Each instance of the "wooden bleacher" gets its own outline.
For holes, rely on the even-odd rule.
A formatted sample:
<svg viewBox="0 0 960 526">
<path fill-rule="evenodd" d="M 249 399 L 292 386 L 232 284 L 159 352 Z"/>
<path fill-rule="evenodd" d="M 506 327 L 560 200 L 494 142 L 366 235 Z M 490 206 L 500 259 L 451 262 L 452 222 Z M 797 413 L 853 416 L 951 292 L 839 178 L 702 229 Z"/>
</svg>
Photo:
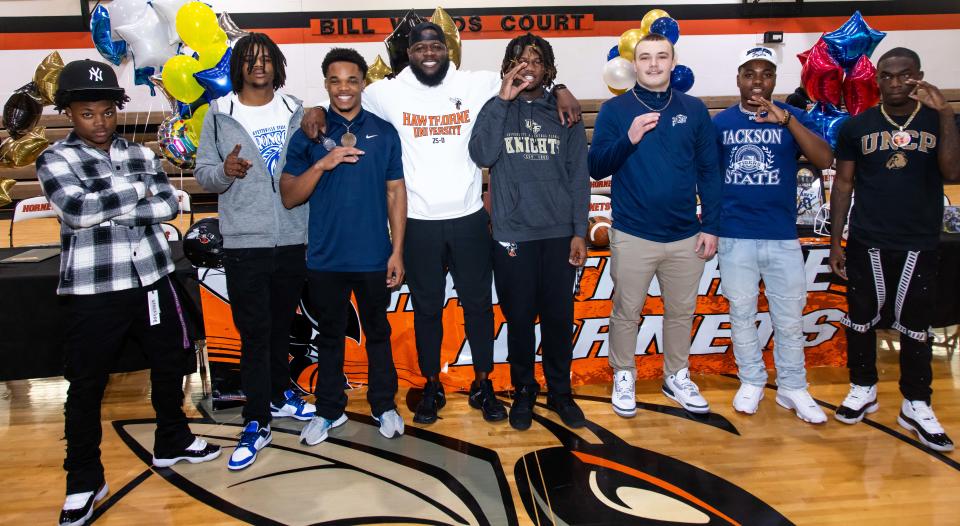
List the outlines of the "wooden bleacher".
<svg viewBox="0 0 960 526">
<path fill-rule="evenodd" d="M 121 112 L 119 130 L 126 138 L 142 142 L 150 146 L 159 156 L 159 147 L 156 139 L 157 127 L 167 113 L 159 111 L 151 112 Z M 11 191 L 12 199 L 17 200 L 42 195 L 33 165 L 21 168 L 0 169 L 0 178 L 12 178 L 18 181 Z M 194 180 L 191 170 L 183 170 L 164 160 L 164 167 L 174 186 L 199 197 L 210 195 Z M 52 143 L 67 136 L 71 129 L 70 122 L 65 115 L 43 115 L 40 124 L 46 127 L 46 136 Z M 587 134 L 588 144 L 591 140 L 596 117 L 603 99 L 582 100 L 583 118 Z M 711 96 L 702 98 L 712 115 L 738 102 L 738 96 Z M 959 114 L 960 112 L 960 89 L 944 90 L 944 94 Z M 960 202 L 960 186 L 954 186 L 949 193 L 956 194 L 956 198 L 951 194 L 951 202 Z M 0 129 L 0 141 L 9 135 L 5 129 Z M 777 100 L 784 100 L 786 94 L 774 95 Z"/>
</svg>

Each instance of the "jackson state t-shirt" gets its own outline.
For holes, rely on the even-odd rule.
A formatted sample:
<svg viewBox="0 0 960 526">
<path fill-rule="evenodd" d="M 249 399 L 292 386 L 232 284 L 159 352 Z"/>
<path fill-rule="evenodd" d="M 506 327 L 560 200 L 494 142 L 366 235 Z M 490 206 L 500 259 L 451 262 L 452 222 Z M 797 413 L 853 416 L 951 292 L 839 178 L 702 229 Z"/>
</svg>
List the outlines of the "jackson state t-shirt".
<svg viewBox="0 0 960 526">
<path fill-rule="evenodd" d="M 835 152 L 837 160 L 855 162 L 853 207 L 850 218 L 850 237 L 872 248 L 896 250 L 932 250 L 937 248 L 943 215 L 943 181 L 938 161 L 938 150 L 940 117 L 936 111 L 923 106 L 905 131 L 912 137 L 910 143 L 896 148 L 892 141 L 892 135 L 898 130 L 884 119 L 877 106 L 869 109 L 845 122 L 839 133 Z M 903 125 L 909 116 L 894 116 L 892 120 Z"/>
<path fill-rule="evenodd" d="M 733 238 L 779 240 L 797 238 L 797 182 L 796 177 L 799 148 L 788 128 L 777 124 L 753 121 L 753 115 L 742 110 L 739 104 L 728 108 L 715 116 L 713 120 L 717 128 L 722 180 L 720 236 Z M 797 109 L 778 102 L 773 102 L 780 108 L 791 113 L 793 118 L 808 128 L 813 127 L 809 117 Z"/>
<path fill-rule="evenodd" d="M 262 106 L 250 106 L 242 104 L 236 94 L 230 95 L 233 106 L 232 116 L 243 125 L 259 149 L 259 155 L 263 160 L 271 176 L 279 177 L 277 165 L 287 137 L 287 130 L 292 113 L 282 99 L 280 94 L 276 93 L 271 102 Z M 240 157 L 249 159 L 252 153 L 241 151 Z"/>
</svg>

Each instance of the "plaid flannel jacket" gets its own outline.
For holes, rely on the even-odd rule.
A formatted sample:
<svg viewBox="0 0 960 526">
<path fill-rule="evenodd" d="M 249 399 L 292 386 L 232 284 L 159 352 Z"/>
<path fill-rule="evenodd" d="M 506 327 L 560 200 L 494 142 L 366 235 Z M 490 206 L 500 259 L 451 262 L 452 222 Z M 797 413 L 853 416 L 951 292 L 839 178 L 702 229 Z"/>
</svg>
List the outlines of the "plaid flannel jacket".
<svg viewBox="0 0 960 526">
<path fill-rule="evenodd" d="M 179 210 L 173 188 L 154 153 L 148 148 L 115 135 L 108 154 L 84 143 L 73 131 L 69 136 L 45 150 L 36 163 L 38 176 L 44 193 L 61 220 L 61 243 L 62 249 L 58 290 L 59 295 L 86 295 L 130 289 L 149 285 L 173 271 L 174 265 L 167 240 L 159 224 L 175 217 Z"/>
</svg>

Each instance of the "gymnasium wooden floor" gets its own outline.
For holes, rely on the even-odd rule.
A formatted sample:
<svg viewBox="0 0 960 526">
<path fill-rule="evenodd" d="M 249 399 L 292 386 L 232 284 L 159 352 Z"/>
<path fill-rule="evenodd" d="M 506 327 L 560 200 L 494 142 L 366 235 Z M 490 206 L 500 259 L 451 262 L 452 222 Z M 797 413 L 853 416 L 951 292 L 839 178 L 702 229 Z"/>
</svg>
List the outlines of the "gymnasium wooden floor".
<svg viewBox="0 0 960 526">
<path fill-rule="evenodd" d="M 146 372 L 113 375 L 103 405 L 103 459 L 111 493 L 99 508 L 93 524 L 351 524 L 392 522 L 424 524 L 838 524 L 959 525 L 956 494 L 960 486 L 960 453 L 940 454 L 925 448 L 895 423 L 899 407 L 897 351 L 885 342 L 880 351 L 880 410 L 860 425 L 848 426 L 831 419 L 823 426 L 806 425 L 774 402 L 775 390 L 769 387 L 757 416 L 736 414 L 730 405 L 739 382 L 733 377 L 694 375 L 715 412 L 707 419 L 689 417 L 661 394 L 659 380 L 638 382 L 638 416 L 626 420 L 613 414 L 607 401 L 609 384 L 576 388 L 576 395 L 590 422 L 588 428 L 570 431 L 542 406 L 530 431 L 517 432 L 504 423 L 485 423 L 462 394 L 450 393 L 440 421 L 430 426 L 413 425 L 410 408 L 418 393 L 402 388 L 396 401 L 407 424 L 407 435 L 390 441 L 376 434 L 362 387 L 349 393 L 350 421 L 323 444 L 309 448 L 296 443 L 301 423 L 279 420 L 274 422 L 274 442 L 248 471 L 229 473 L 225 464 L 242 422 L 236 409 L 212 412 L 201 400 L 199 375 L 186 378 L 187 408 L 194 431 L 226 447 L 221 458 L 211 463 L 153 470 L 148 464 L 152 432 L 149 379 Z M 0 515 L 1 524 L 53 524 L 64 496 L 62 407 L 68 384 L 61 378 L 0 382 L 0 481 L 3 485 Z M 960 441 L 960 359 L 954 349 L 939 345 L 934 354 L 934 406 L 945 429 Z M 819 368 L 809 371 L 810 390 L 827 412 L 843 399 L 848 387 L 845 369 Z M 17 225 L 17 243 L 49 241 L 49 226 Z"/>
</svg>

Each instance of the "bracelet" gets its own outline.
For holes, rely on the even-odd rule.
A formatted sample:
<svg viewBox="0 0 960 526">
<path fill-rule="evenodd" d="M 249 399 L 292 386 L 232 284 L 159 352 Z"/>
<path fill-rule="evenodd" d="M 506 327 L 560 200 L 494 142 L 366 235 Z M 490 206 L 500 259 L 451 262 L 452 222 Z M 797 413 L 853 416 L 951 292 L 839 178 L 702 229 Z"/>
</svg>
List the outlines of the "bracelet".
<svg viewBox="0 0 960 526">
<path fill-rule="evenodd" d="M 791 121 L 792 115 L 789 111 L 785 111 L 785 117 L 778 123 L 782 126 L 788 126 L 789 122 Z"/>
</svg>

